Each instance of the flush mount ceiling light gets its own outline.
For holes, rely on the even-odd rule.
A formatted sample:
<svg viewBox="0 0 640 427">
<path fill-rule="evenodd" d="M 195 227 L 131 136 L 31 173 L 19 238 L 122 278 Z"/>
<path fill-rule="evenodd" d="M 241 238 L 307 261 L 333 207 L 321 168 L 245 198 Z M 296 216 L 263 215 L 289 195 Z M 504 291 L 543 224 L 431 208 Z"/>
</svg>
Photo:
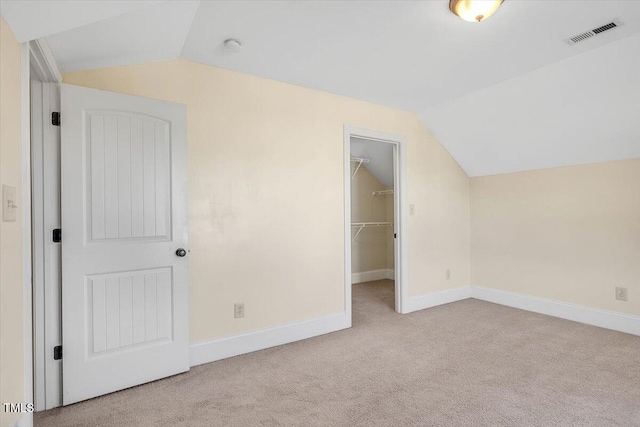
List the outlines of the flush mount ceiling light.
<svg viewBox="0 0 640 427">
<path fill-rule="evenodd" d="M 503 2 L 505 0 L 450 0 L 449 9 L 455 14 L 464 20 L 470 22 L 480 22 L 488 18 L 494 14 Z"/>
<path fill-rule="evenodd" d="M 235 39 L 226 39 L 223 44 L 225 49 L 229 52 L 236 53 L 240 51 L 242 47 L 242 46 L 241 42 Z"/>
</svg>

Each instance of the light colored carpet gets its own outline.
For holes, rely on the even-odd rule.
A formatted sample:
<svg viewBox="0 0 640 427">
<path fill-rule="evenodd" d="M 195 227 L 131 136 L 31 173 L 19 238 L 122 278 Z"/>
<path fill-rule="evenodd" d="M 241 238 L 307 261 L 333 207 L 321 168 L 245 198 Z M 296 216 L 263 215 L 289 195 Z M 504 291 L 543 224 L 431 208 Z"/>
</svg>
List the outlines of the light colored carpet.
<svg viewBox="0 0 640 427">
<path fill-rule="evenodd" d="M 324 426 L 419 425 L 446 426 L 483 425 L 532 426 L 640 426 L 640 338 L 633 336 L 479 301 L 466 300 L 406 315 L 399 315 L 393 312 L 393 282 L 387 280 L 354 285 L 353 329 L 192 368 L 190 372 L 81 403 L 36 414 L 35 427 L 65 426 L 249 426 L 320 425 Z"/>
</svg>

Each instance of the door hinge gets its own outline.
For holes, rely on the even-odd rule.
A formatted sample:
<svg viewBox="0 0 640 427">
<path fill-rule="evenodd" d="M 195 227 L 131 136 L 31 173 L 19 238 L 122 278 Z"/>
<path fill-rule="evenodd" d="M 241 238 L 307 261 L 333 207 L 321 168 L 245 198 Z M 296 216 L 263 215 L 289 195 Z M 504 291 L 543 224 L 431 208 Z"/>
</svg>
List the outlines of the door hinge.
<svg viewBox="0 0 640 427">
<path fill-rule="evenodd" d="M 53 350 L 53 354 L 54 360 L 61 360 L 62 358 L 62 347 L 60 344 L 59 346 L 55 346 Z"/>
<path fill-rule="evenodd" d="M 397 233 L 394 233 L 394 238 L 397 238 Z"/>
<path fill-rule="evenodd" d="M 60 113 L 58 112 L 52 112 L 51 119 L 52 125 L 56 126 L 60 126 Z"/>
<path fill-rule="evenodd" d="M 61 233 L 61 229 L 59 228 L 55 228 L 57 229 L 53 229 L 52 236 L 52 238 L 53 242 L 57 243 L 61 242 L 61 237 L 62 239 Z"/>
</svg>

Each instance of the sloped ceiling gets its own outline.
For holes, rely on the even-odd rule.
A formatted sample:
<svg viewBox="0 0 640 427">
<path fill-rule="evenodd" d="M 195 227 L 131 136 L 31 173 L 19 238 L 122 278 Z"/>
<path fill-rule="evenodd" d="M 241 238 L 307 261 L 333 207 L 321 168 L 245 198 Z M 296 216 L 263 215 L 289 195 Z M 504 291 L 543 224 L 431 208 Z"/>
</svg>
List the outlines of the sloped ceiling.
<svg viewBox="0 0 640 427">
<path fill-rule="evenodd" d="M 417 112 L 470 176 L 482 175 L 639 156 L 640 141 L 638 91 L 640 2 L 611 0 L 573 1 L 506 0 L 495 16 L 479 24 L 465 22 L 448 11 L 448 0 L 416 1 L 339 2 L 311 1 L 286 2 L 256 1 L 72 2 L 52 0 L 44 8 L 33 7 L 38 2 L 3 0 L 1 12 L 20 39 L 46 36 L 63 71 L 97 68 L 178 57 Z M 570 47 L 562 40 L 606 23 L 617 17 L 626 24 Z M 221 45 L 226 38 L 236 38 L 244 44 L 241 53 L 233 54 L 224 50 Z M 63 10 L 62 24 L 46 23 Z M 68 9 L 70 4 L 83 4 L 76 10 Z"/>
<path fill-rule="evenodd" d="M 387 187 L 393 186 L 393 148 L 392 144 L 385 143 L 357 138 L 351 138 L 351 153 L 352 157 L 369 159 L 368 163 L 362 165 L 383 185 Z"/>
<path fill-rule="evenodd" d="M 0 13 L 6 19 L 18 41 L 24 42 L 47 36 L 86 25 L 153 5 L 162 2 L 158 0 L 138 0 L 116 1 L 103 0 L 81 1 L 23 0 L 1 0 L 0 5 Z"/>
<path fill-rule="evenodd" d="M 640 157 L 640 33 L 538 69 L 526 74 L 455 99 L 420 113 L 424 122 L 471 177 L 475 176 Z"/>
<path fill-rule="evenodd" d="M 91 68 L 98 68 L 179 58 L 199 4 L 195 1 L 171 1 L 161 3 L 152 7 L 148 7 L 115 17 L 109 18 L 93 24 L 57 34 L 48 38 L 57 60 L 63 71 Z"/>
</svg>

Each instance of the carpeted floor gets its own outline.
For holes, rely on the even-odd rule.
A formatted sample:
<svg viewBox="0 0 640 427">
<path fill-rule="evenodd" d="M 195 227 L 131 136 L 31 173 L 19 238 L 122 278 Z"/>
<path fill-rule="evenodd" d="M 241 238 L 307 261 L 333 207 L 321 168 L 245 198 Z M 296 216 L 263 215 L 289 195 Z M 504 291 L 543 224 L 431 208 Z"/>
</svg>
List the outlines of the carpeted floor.
<svg viewBox="0 0 640 427">
<path fill-rule="evenodd" d="M 193 368 L 187 373 L 73 405 L 36 414 L 35 427 L 64 426 L 284 426 L 289 425 L 360 426 L 383 425 L 475 426 L 490 425 L 519 426 L 640 426 L 640 337 L 633 336 L 470 299 L 406 315 L 393 312 L 393 282 L 387 280 L 354 285 L 353 328 L 303 341 Z"/>
</svg>

